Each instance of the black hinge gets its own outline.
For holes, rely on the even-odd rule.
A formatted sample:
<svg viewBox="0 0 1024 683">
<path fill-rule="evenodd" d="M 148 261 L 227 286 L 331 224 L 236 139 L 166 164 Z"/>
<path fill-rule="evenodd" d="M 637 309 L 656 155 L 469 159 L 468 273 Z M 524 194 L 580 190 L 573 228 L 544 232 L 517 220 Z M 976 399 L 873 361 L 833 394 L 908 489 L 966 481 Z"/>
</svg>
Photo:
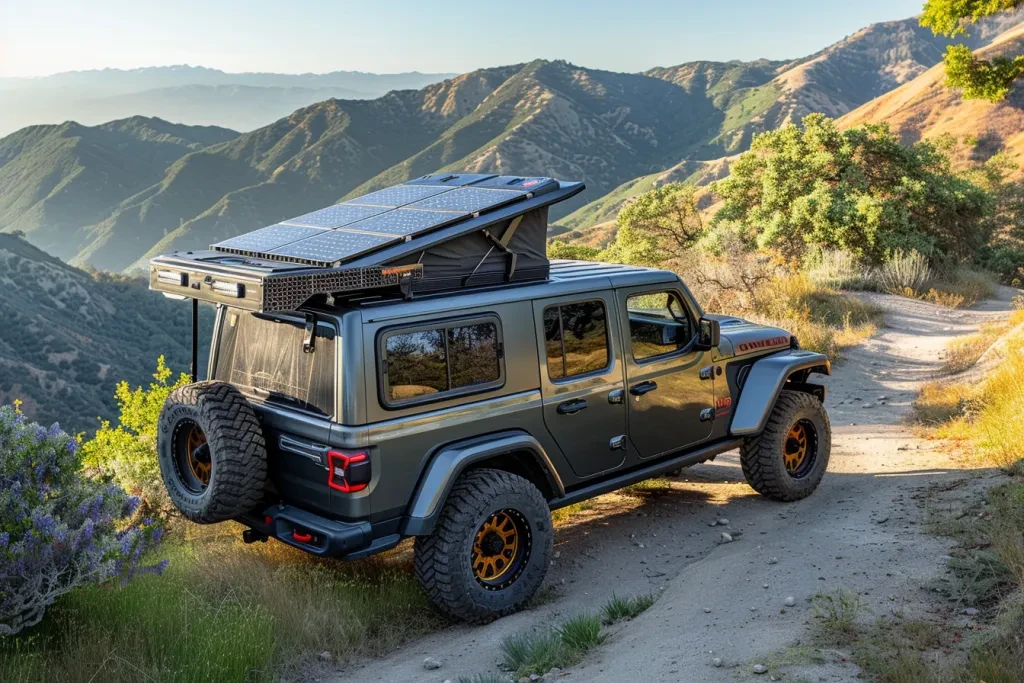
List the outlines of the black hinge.
<svg viewBox="0 0 1024 683">
<path fill-rule="evenodd" d="M 715 419 L 715 412 L 714 408 L 706 408 L 700 411 L 700 422 L 713 422 Z"/>
<path fill-rule="evenodd" d="M 714 366 L 708 366 L 700 369 L 699 374 L 700 380 L 704 381 L 713 379 L 714 373 Z"/>
</svg>

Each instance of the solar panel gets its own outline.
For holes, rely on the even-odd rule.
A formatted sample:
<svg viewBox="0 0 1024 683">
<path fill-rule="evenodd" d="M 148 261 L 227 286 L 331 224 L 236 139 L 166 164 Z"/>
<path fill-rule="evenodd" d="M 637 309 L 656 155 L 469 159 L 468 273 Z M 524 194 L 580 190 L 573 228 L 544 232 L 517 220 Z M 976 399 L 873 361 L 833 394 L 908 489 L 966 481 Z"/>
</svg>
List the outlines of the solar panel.
<svg viewBox="0 0 1024 683">
<path fill-rule="evenodd" d="M 411 209 L 423 209 L 453 211 L 468 213 L 474 213 L 505 204 L 525 196 L 524 192 L 508 190 L 490 189 L 485 189 L 473 187 L 460 187 L 449 192 L 424 199 L 408 206 Z"/>
<path fill-rule="evenodd" d="M 387 188 L 347 201 L 343 205 L 351 205 L 397 207 L 403 206 L 434 195 L 450 191 L 452 187 L 442 186 L 418 185 L 398 185 Z"/>
<path fill-rule="evenodd" d="M 317 228 L 279 224 L 275 224 L 255 231 L 237 236 L 213 245 L 214 249 L 225 251 L 229 250 L 253 253 L 267 252 L 275 248 L 324 232 L 324 230 Z"/>
<path fill-rule="evenodd" d="M 340 230 L 321 231 L 314 236 L 269 251 L 272 256 L 300 260 L 311 261 L 320 264 L 330 265 L 343 260 L 350 259 L 390 243 L 400 241 L 401 238 Z"/>
<path fill-rule="evenodd" d="M 465 217 L 466 212 L 423 210 L 408 208 L 402 208 L 372 217 L 353 225 L 350 229 L 354 230 L 400 236 L 409 236 L 430 230 L 450 223 Z"/>
<path fill-rule="evenodd" d="M 386 211 L 387 207 L 338 204 L 285 221 L 286 224 L 323 228 L 338 228 Z"/>
</svg>

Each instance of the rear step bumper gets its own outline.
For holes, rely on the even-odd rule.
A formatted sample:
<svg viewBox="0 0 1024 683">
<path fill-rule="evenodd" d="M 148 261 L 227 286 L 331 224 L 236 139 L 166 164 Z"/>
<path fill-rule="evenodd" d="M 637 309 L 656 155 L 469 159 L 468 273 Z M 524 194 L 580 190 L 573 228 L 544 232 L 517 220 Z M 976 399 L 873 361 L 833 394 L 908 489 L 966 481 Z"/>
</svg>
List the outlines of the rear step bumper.
<svg viewBox="0 0 1024 683">
<path fill-rule="evenodd" d="M 345 559 L 357 559 L 394 547 L 401 540 L 398 534 L 374 539 L 372 525 L 368 522 L 345 522 L 334 520 L 288 505 L 275 505 L 266 509 L 260 517 L 251 514 L 242 516 L 238 521 L 268 536 L 315 555 L 326 557 L 341 557 Z"/>
</svg>

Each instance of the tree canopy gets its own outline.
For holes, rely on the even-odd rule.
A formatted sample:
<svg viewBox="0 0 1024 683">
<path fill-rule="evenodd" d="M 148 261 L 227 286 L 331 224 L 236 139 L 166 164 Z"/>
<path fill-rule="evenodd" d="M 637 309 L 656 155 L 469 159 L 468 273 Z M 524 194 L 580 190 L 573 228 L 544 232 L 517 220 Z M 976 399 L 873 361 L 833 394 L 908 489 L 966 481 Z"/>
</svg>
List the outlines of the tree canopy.
<svg viewBox="0 0 1024 683">
<path fill-rule="evenodd" d="M 615 240 L 602 255 L 606 259 L 626 263 L 656 265 L 681 256 L 698 242 L 707 230 L 697 199 L 698 187 L 678 183 L 670 183 L 655 188 L 639 196 L 625 206 L 618 215 L 617 221 L 619 229 Z"/>
<path fill-rule="evenodd" d="M 979 59 L 966 45 L 952 45 L 947 48 L 945 62 L 948 87 L 963 90 L 964 99 L 983 99 L 993 102 L 1003 101 L 1016 80 L 1024 76 L 1024 54 L 1012 57 L 1000 56 L 989 60 Z M 920 21 L 921 25 L 931 28 L 935 34 L 953 37 L 967 32 L 966 25 L 1001 12 L 1013 10 L 1024 5 L 1024 0 L 927 0 Z"/>
<path fill-rule="evenodd" d="M 832 120 L 820 114 L 811 114 L 798 126 L 792 124 L 757 136 L 750 150 L 735 163 L 730 176 L 714 185 L 715 192 L 725 203 L 714 219 L 717 226 L 732 225 L 751 246 L 774 249 L 799 258 L 811 245 L 847 250 L 869 261 L 879 262 L 896 249 L 915 249 L 925 254 L 947 254 L 966 258 L 987 242 L 991 231 L 992 195 L 951 169 L 948 157 L 931 141 L 905 145 L 883 124 L 871 124 L 840 132 Z"/>
</svg>

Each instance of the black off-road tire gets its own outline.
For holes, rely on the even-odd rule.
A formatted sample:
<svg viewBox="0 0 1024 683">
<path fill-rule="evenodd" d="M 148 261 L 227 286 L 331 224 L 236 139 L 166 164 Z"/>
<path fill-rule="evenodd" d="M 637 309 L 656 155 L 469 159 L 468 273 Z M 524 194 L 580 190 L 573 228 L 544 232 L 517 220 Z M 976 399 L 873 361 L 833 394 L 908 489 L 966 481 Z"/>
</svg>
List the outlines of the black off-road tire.
<svg viewBox="0 0 1024 683">
<path fill-rule="evenodd" d="M 827 469 L 831 446 L 831 430 L 829 418 L 822 404 L 815 396 L 802 392 L 784 390 L 780 395 L 762 433 L 747 439 L 741 447 L 741 466 L 747 482 L 761 495 L 780 501 L 796 501 L 811 495 L 819 485 Z M 813 459 L 795 476 L 787 470 L 784 453 L 790 432 L 798 424 L 802 424 L 804 429 L 813 428 L 814 434 L 813 443 L 808 444 L 809 454 Z"/>
<path fill-rule="evenodd" d="M 553 533 L 550 510 L 541 492 L 530 481 L 509 472 L 491 469 L 477 469 L 461 476 L 450 492 L 433 534 L 416 538 L 414 557 L 415 573 L 432 602 L 444 613 L 459 620 L 476 623 L 487 622 L 518 610 L 533 596 L 542 584 L 552 555 Z M 489 589 L 478 580 L 472 566 L 471 555 L 477 533 L 492 515 L 501 511 L 514 511 L 527 526 L 526 532 L 520 535 L 529 539 L 528 555 L 517 575 L 507 587 Z"/>
<path fill-rule="evenodd" d="M 226 383 L 209 381 L 187 385 L 174 390 L 165 402 L 158 423 L 158 461 L 170 499 L 186 518 L 197 523 L 215 523 L 230 520 L 256 507 L 262 500 L 267 471 L 267 459 L 264 439 L 256 415 L 246 399 L 237 389 Z M 200 490 L 193 479 L 190 487 L 187 472 L 183 472 L 174 450 L 179 431 L 195 426 L 201 429 L 209 446 L 210 471 L 208 484 Z"/>
</svg>

